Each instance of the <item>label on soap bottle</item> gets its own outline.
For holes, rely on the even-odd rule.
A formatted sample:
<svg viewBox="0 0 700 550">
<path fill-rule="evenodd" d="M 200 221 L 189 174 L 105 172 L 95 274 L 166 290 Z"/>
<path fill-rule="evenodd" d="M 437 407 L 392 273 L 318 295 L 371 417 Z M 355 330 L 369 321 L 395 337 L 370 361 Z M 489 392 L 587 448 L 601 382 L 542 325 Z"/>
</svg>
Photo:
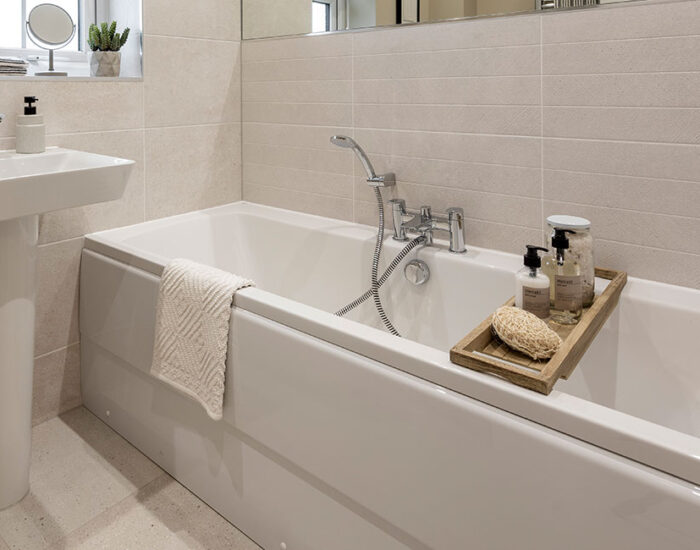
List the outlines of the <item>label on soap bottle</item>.
<svg viewBox="0 0 700 550">
<path fill-rule="evenodd" d="M 524 286 L 522 288 L 523 309 L 533 314 L 542 319 L 547 319 L 550 315 L 550 291 L 549 287 L 543 288 L 535 288 Z"/>
<path fill-rule="evenodd" d="M 567 276 L 557 275 L 555 278 L 555 309 L 561 311 L 569 311 L 576 312 L 582 310 L 582 278 L 580 275 L 576 276 Z"/>
</svg>

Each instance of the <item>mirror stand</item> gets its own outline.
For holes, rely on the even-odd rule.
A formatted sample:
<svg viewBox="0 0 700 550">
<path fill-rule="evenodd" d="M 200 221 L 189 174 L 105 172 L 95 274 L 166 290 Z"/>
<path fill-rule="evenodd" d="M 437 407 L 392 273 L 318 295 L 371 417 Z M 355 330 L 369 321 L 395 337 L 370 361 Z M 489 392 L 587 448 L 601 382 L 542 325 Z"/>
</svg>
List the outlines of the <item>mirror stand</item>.
<svg viewBox="0 0 700 550">
<path fill-rule="evenodd" d="M 48 71 L 38 72 L 34 73 L 35 76 L 52 76 L 63 77 L 68 75 L 68 73 L 63 71 L 55 71 L 54 64 L 54 49 L 49 49 L 49 66 Z"/>
</svg>

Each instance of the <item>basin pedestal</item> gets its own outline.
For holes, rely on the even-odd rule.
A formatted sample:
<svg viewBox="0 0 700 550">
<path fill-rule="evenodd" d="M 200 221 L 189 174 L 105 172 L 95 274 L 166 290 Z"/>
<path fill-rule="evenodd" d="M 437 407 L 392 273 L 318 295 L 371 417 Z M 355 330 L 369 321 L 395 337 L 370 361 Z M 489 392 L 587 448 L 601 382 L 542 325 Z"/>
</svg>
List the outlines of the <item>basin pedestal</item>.
<svg viewBox="0 0 700 550">
<path fill-rule="evenodd" d="M 29 489 L 34 341 L 36 259 L 38 238 L 38 215 L 33 215 L 0 222 L 0 510 L 22 499 Z"/>
<path fill-rule="evenodd" d="M 12 151 L 0 151 L 0 510 L 22 499 L 29 489 L 35 305 L 35 284 L 39 215 L 48 212 L 114 200 L 122 196 L 135 162 L 130 160 L 54 147 L 43 153 L 22 155 Z"/>
</svg>

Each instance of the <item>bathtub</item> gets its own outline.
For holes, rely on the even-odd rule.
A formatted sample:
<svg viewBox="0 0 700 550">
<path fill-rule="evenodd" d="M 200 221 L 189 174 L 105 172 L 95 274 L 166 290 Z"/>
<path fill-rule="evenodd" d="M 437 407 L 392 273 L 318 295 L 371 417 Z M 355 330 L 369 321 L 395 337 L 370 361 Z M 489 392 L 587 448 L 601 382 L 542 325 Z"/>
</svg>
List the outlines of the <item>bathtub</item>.
<svg viewBox="0 0 700 550">
<path fill-rule="evenodd" d="M 700 332 L 700 292 L 631 278 L 615 311 L 569 381 L 561 381 L 548 397 L 449 363 L 449 349 L 512 294 L 519 256 L 471 247 L 465 255 L 450 254 L 444 247 L 419 248 L 408 257 L 425 260 L 432 272 L 428 284 L 414 287 L 398 269 L 382 292 L 385 308 L 404 339 L 383 332 L 371 300 L 345 319 L 331 314 L 367 290 L 375 228 L 242 202 L 87 236 L 81 270 L 82 392 L 87 407 L 265 549 L 591 549 L 697 549 L 700 545 L 700 368 L 695 342 Z M 237 292 L 233 309 L 223 421 L 213 422 L 199 406 L 149 375 L 159 277 L 165 264 L 174 257 L 187 258 L 255 279 L 258 286 Z M 385 266 L 402 247 L 388 236 L 383 259 Z"/>
</svg>

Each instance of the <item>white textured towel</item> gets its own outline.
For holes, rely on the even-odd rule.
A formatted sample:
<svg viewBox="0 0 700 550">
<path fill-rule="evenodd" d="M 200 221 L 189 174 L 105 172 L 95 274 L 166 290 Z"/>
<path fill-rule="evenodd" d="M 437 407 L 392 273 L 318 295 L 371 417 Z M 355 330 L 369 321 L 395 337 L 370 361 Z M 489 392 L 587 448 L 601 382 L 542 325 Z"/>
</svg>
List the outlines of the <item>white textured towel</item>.
<svg viewBox="0 0 700 550">
<path fill-rule="evenodd" d="M 150 373 L 201 403 L 211 418 L 218 420 L 222 419 L 226 361 L 233 296 L 238 290 L 255 284 L 251 281 L 224 271 L 183 259 L 174 259 L 166 266 L 161 279 L 157 310 L 154 355 Z"/>
</svg>

